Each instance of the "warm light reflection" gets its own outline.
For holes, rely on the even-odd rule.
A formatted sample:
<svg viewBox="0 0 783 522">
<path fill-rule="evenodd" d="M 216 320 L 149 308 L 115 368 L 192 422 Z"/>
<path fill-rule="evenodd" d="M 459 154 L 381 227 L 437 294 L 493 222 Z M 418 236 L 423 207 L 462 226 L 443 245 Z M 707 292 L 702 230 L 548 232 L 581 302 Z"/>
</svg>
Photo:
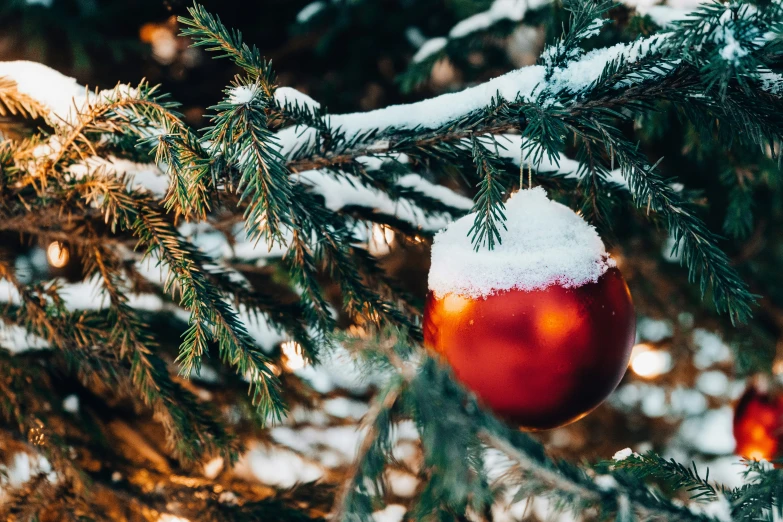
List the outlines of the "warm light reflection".
<svg viewBox="0 0 783 522">
<path fill-rule="evenodd" d="M 180 517 L 172 514 L 166 513 L 162 513 L 157 520 L 157 522 L 190 522 L 190 520 L 183 517 Z"/>
<path fill-rule="evenodd" d="M 765 460 L 768 456 L 767 452 L 760 450 L 750 450 L 745 457 L 749 460 L 757 460 L 755 461 Z"/>
<path fill-rule="evenodd" d="M 368 247 L 369 252 L 376 257 L 385 255 L 389 253 L 394 242 L 395 238 L 395 233 L 390 227 L 378 224 L 373 224 Z"/>
<path fill-rule="evenodd" d="M 562 302 L 554 302 L 548 301 L 541 307 L 539 312 L 536 316 L 536 329 L 550 342 L 559 342 L 568 338 L 573 332 L 579 328 L 583 321 L 583 318 L 579 312 L 578 308 L 570 301 L 567 300 Z"/>
<path fill-rule="evenodd" d="M 268 362 L 264 364 L 266 364 L 267 368 L 269 368 L 275 376 L 279 376 L 283 372 L 282 371 L 279 366 L 271 362 Z"/>
<path fill-rule="evenodd" d="M 466 298 L 456 294 L 449 294 L 444 297 L 442 304 L 442 310 L 447 313 L 453 314 L 457 314 L 463 312 L 467 307 L 470 303 L 470 300 Z"/>
<path fill-rule="evenodd" d="M 66 246 L 58 241 L 56 241 L 49 244 L 47 248 L 47 258 L 50 265 L 56 268 L 61 268 L 68 264 L 70 257 L 68 249 Z"/>
<path fill-rule="evenodd" d="M 294 371 L 302 368 L 307 364 L 303 356 L 301 345 L 294 341 L 286 341 L 281 344 L 281 349 L 283 356 L 283 362 L 287 370 Z"/>
<path fill-rule="evenodd" d="M 170 64 L 175 60 L 178 50 L 174 21 L 170 20 L 166 23 L 148 23 L 142 26 L 139 32 L 139 36 L 140 40 L 151 45 L 153 57 L 160 63 L 165 65 Z"/>
<path fill-rule="evenodd" d="M 672 362 L 671 355 L 666 351 L 656 349 L 647 344 L 642 343 L 634 346 L 631 356 L 631 360 L 630 365 L 633 372 L 639 376 L 648 379 L 654 378 L 666 373 L 671 370 Z"/>
<path fill-rule="evenodd" d="M 204 464 L 203 469 L 203 473 L 205 477 L 211 480 L 215 478 L 219 475 L 222 470 L 224 466 L 224 459 L 221 457 L 215 457 L 208 462 Z"/>
<path fill-rule="evenodd" d="M 368 336 L 368 332 L 363 326 L 359 325 L 350 325 L 348 329 L 348 333 L 352 336 L 357 338 L 366 339 Z"/>
</svg>

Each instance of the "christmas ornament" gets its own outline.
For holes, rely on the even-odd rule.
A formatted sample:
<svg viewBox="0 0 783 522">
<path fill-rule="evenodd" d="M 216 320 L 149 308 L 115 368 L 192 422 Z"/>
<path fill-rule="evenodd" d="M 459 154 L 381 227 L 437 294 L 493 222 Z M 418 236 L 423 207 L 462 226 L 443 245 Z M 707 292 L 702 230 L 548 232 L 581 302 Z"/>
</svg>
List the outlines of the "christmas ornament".
<svg viewBox="0 0 783 522">
<path fill-rule="evenodd" d="M 627 367 L 635 335 L 635 317 L 629 289 L 594 228 L 567 207 L 548 199 L 543 189 L 537 188 L 514 193 L 506 204 L 507 228 L 495 250 L 474 251 L 468 234 L 476 216 L 466 215 L 435 236 L 424 321 L 425 345 L 442 356 L 451 365 L 457 378 L 500 416 L 530 431 L 557 427 L 582 418 L 601 403 L 619 383 Z"/>
<path fill-rule="evenodd" d="M 783 414 L 783 393 L 777 393 L 765 391 L 766 386 L 759 386 L 752 384 L 747 389 L 736 406 L 733 424 L 733 431 L 736 442 L 736 453 L 748 459 L 757 460 L 774 460 L 783 456 Z"/>
</svg>

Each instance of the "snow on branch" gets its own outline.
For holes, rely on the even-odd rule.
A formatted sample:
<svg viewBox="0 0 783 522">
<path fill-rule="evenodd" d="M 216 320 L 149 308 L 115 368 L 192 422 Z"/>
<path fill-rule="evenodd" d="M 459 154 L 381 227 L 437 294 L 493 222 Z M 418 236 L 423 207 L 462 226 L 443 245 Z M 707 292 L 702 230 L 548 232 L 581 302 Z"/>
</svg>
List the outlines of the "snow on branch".
<svg viewBox="0 0 783 522">
<path fill-rule="evenodd" d="M 612 62 L 621 59 L 627 62 L 635 62 L 658 51 L 665 39 L 665 35 L 656 35 L 626 44 L 618 44 L 608 48 L 596 49 L 570 62 L 564 67 L 555 68 L 549 79 L 545 65 L 535 65 L 517 69 L 478 85 L 453 93 L 448 93 L 413 103 L 396 105 L 366 112 L 327 115 L 323 117 L 324 127 L 342 135 L 348 141 L 373 131 L 382 134 L 404 131 L 434 130 L 482 111 L 501 100 L 519 103 L 555 102 L 558 96 L 565 93 L 581 93 L 588 90 L 601 76 L 605 67 Z M 316 133 L 314 129 L 301 126 L 293 126 L 276 133 L 281 145 L 281 152 L 285 155 L 308 148 L 314 144 Z M 660 71 L 649 75 L 664 74 Z M 544 94 L 545 100 L 539 99 Z"/>
<path fill-rule="evenodd" d="M 70 78 L 44 65 L 31 62 L 0 62 L 0 77 L 7 77 L 16 82 L 19 91 L 33 98 L 49 109 L 51 121 L 71 124 L 77 122 L 82 107 L 102 100 L 118 90 L 100 91 L 97 96 Z M 450 222 L 447 216 L 432 217 L 409 201 L 393 201 L 383 192 L 363 187 L 357 179 L 348 177 L 338 179 L 318 170 L 291 176 L 294 180 L 303 182 L 325 198 L 328 207 L 336 211 L 348 205 L 363 206 L 380 213 L 391 215 L 408 222 L 414 227 L 433 232 Z M 159 199 L 166 195 L 169 180 L 162 174 L 167 170 L 166 165 L 140 164 L 114 158 L 105 159 L 93 156 L 69 166 L 68 171 L 72 179 L 79 179 L 89 174 L 127 176 L 130 188 L 146 189 Z M 458 211 L 467 211 L 471 205 L 470 200 L 445 187 L 434 185 L 414 173 L 400 177 L 399 185 L 415 189 L 425 195 L 439 200 Z M 275 100 L 282 106 L 293 106 L 313 110 L 319 108 L 319 104 L 307 95 L 288 87 L 280 87 L 275 92 Z M 256 94 L 252 88 L 242 86 L 231 89 L 230 99 L 237 104 L 248 103 Z M 40 154 L 47 156 L 56 155 L 61 149 L 58 138 L 55 136 L 40 148 Z M 383 161 L 381 157 L 369 156 L 358 160 L 364 163 L 367 170 L 379 169 Z M 121 90 L 131 90 L 130 86 L 121 86 Z"/>
<path fill-rule="evenodd" d="M 424 40 L 419 46 L 412 59 L 411 68 L 406 72 L 404 77 L 413 77 L 416 81 L 406 78 L 408 85 L 421 82 L 434 63 L 451 52 L 459 52 L 462 48 L 462 44 L 475 38 L 499 31 L 504 24 L 524 22 L 530 13 L 540 10 L 552 4 L 552 0 L 495 0 L 488 9 L 468 17 L 455 24 L 446 36 L 439 36 Z M 701 2 L 700 0 L 671 0 L 664 5 L 653 5 L 635 0 L 624 0 L 625 5 L 641 16 L 649 16 L 659 27 L 666 28 L 676 21 L 686 18 Z"/>
</svg>

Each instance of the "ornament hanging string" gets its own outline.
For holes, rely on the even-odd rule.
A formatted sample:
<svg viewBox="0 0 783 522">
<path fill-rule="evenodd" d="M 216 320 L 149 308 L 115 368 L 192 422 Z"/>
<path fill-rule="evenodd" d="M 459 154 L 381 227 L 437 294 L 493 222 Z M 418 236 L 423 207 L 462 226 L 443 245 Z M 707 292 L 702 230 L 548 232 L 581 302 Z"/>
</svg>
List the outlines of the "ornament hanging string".
<svg viewBox="0 0 783 522">
<path fill-rule="evenodd" d="M 520 178 L 519 182 L 520 190 L 524 190 L 524 161 L 520 157 Z M 528 163 L 528 189 L 532 189 L 532 164 Z"/>
</svg>

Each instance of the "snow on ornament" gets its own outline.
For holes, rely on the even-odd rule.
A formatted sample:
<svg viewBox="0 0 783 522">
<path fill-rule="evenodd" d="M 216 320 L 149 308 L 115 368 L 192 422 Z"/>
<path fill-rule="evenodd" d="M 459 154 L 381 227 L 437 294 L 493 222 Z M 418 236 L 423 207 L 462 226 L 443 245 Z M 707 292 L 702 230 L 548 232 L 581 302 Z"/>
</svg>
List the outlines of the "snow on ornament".
<svg viewBox="0 0 783 522">
<path fill-rule="evenodd" d="M 424 322 L 425 345 L 450 363 L 457 378 L 498 415 L 528 431 L 558 427 L 580 419 L 594 409 L 616 388 L 626 370 L 635 336 L 635 317 L 630 291 L 594 228 L 564 205 L 549 200 L 541 187 L 515 193 L 506 203 L 507 230 L 502 233 L 502 243 L 491 250 L 474 251 L 469 234 L 475 215 L 463 216 L 436 235 L 432 249 L 432 261 Z"/>
</svg>

